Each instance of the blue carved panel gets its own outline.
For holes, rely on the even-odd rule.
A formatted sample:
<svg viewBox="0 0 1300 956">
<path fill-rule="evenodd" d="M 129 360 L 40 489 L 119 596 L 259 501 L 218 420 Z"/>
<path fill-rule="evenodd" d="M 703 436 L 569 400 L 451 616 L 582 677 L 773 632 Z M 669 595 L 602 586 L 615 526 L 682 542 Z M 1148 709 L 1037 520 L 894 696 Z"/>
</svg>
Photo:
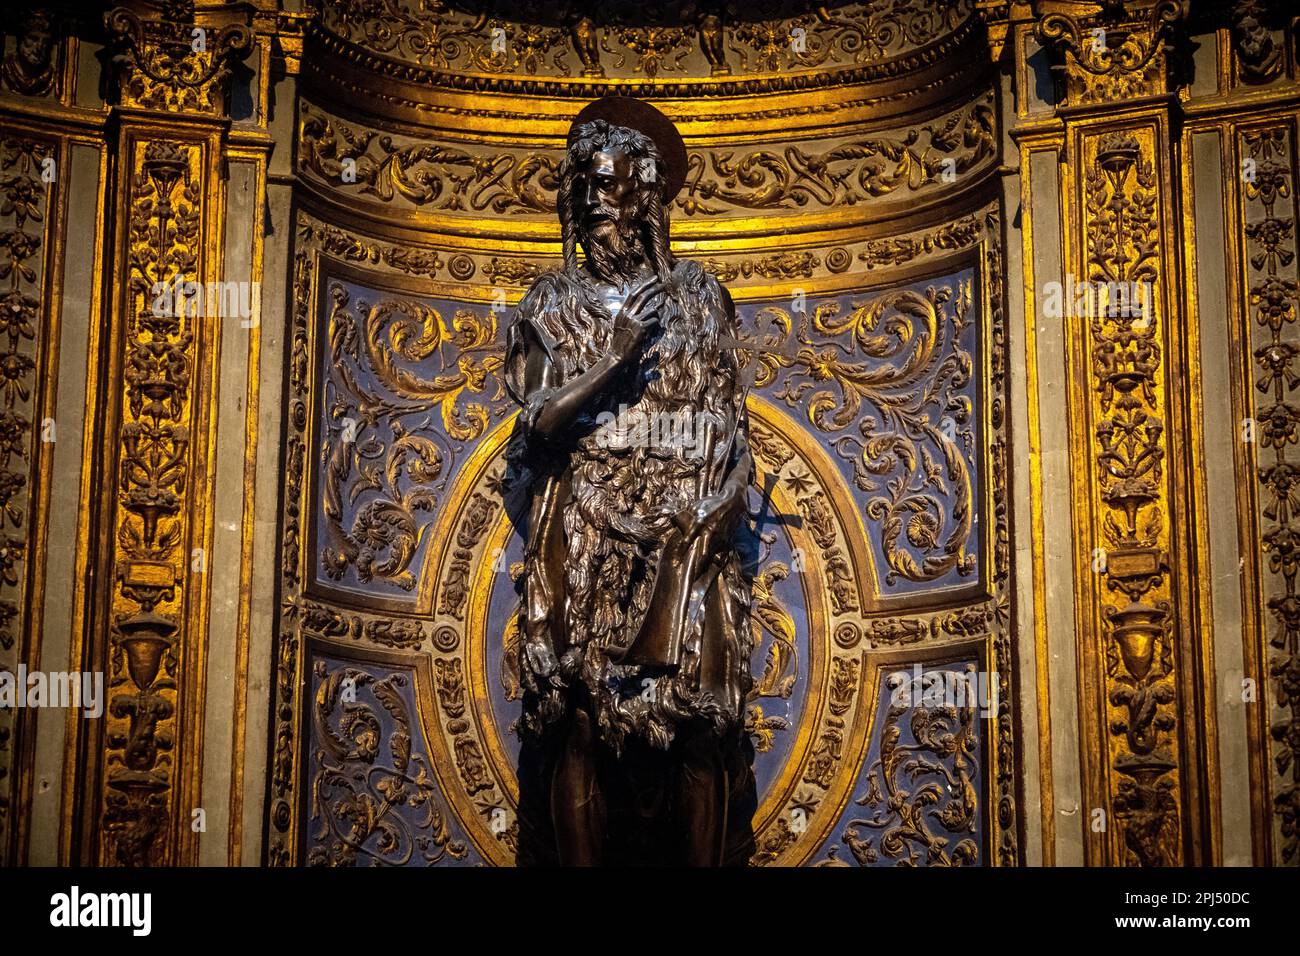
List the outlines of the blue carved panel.
<svg viewBox="0 0 1300 956">
<path fill-rule="evenodd" d="M 320 380 L 324 386 L 318 401 L 317 424 L 319 466 L 314 519 L 316 583 L 328 590 L 348 592 L 363 600 L 379 597 L 413 603 L 412 593 L 424 570 L 430 525 L 466 453 L 488 427 L 514 410 L 498 376 L 504 349 L 504 330 L 498 330 L 497 313 L 488 306 L 372 290 L 342 280 L 331 280 L 323 290 L 328 302 L 319 310 Z"/>
<path fill-rule="evenodd" d="M 869 744 L 849 802 L 814 860 L 820 865 L 923 866 L 983 865 L 986 861 L 985 776 L 987 713 L 997 700 L 977 660 L 932 665 L 912 664 L 883 666 L 877 670 L 876 704 Z"/>
<path fill-rule="evenodd" d="M 980 581 L 980 507 L 985 482 L 981 465 L 985 443 L 979 387 L 982 352 L 981 310 L 972 292 L 975 268 L 965 268 L 950 275 L 883 290 L 809 300 L 802 312 L 794 311 L 789 300 L 746 303 L 741 310 L 751 337 L 785 345 L 785 355 L 762 355 L 754 389 L 790 411 L 838 462 L 865 519 L 878 573 L 878 593 L 888 596 L 947 590 Z"/>
<path fill-rule="evenodd" d="M 446 803 L 438 783 L 428 742 L 422 729 L 416 695 L 414 669 L 318 655 L 310 659 L 309 733 L 306 774 L 308 783 L 307 802 L 306 859 L 309 865 L 375 866 L 478 865 L 482 860 Z"/>
</svg>

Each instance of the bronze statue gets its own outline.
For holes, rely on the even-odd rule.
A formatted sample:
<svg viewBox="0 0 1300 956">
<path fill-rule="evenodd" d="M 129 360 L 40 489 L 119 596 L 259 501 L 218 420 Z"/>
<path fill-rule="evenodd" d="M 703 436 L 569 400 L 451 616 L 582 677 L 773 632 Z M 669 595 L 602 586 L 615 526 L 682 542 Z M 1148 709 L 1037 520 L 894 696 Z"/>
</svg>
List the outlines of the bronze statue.
<svg viewBox="0 0 1300 956">
<path fill-rule="evenodd" d="M 673 123 L 645 102 L 609 96 L 586 107 L 571 127 L 558 195 L 565 264 L 536 280 L 518 306 L 508 337 L 505 380 L 522 409 L 511 460 L 516 486 L 528 490 L 527 507 L 517 508 L 526 542 L 521 605 L 520 864 L 746 864 L 754 849 L 752 749 L 744 725 L 752 640 L 750 622 L 751 578 L 743 554 L 751 529 L 746 498 L 752 471 L 736 313 L 727 289 L 696 263 L 674 259 L 669 250 L 669 205 L 683 181 L 687 156 Z"/>
</svg>

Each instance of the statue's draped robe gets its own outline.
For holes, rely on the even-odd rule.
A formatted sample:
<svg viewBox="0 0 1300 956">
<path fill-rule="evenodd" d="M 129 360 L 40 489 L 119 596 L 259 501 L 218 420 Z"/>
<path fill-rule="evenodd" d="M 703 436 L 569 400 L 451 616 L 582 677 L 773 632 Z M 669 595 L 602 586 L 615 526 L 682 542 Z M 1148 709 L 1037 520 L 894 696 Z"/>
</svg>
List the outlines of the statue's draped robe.
<svg viewBox="0 0 1300 956">
<path fill-rule="evenodd" d="M 684 720 L 708 720 L 721 737 L 741 735 L 751 676 L 750 580 L 733 540 L 720 541 L 719 571 L 694 628 L 687 631 L 680 670 L 670 673 L 612 662 L 605 648 L 626 646 L 636 635 L 647 608 L 672 514 L 697 500 L 704 447 L 697 441 L 651 443 L 636 440 L 637 426 L 688 420 L 696 430 L 705 411 L 718 423 L 714 471 L 723 478 L 748 447 L 737 351 L 719 346 L 719 339 L 737 336 L 735 313 L 722 287 L 696 263 L 682 261 L 674 269 L 672 290 L 661 308 L 662 334 L 650 340 L 639 368 L 631 362 L 564 436 L 547 442 L 531 428 L 549 390 L 582 373 L 607 352 L 614 321 L 586 282 L 561 270 L 541 276 L 521 302 L 507 338 L 506 384 L 522 408 L 515 464 L 534 493 L 528 523 L 520 622 L 524 734 L 541 735 L 564 716 L 575 692 L 584 693 L 602 741 L 617 753 L 630 736 L 666 750 Z M 526 395 L 525 373 L 531 349 L 545 349 L 552 380 Z M 562 677 L 541 674 L 529 645 L 549 647 L 557 661 L 570 651 Z"/>
</svg>

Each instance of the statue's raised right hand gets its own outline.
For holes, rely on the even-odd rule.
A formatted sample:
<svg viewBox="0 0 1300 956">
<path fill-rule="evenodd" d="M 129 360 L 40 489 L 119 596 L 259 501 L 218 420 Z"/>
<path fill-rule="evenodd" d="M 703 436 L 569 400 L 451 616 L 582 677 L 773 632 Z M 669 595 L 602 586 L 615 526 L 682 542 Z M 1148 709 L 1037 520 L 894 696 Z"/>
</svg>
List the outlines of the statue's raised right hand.
<svg viewBox="0 0 1300 956">
<path fill-rule="evenodd" d="M 653 300 L 663 291 L 663 281 L 657 278 L 647 282 L 632 293 L 623 305 L 615 319 L 609 351 L 621 365 L 637 355 L 646 338 L 659 321 L 658 303 Z"/>
</svg>

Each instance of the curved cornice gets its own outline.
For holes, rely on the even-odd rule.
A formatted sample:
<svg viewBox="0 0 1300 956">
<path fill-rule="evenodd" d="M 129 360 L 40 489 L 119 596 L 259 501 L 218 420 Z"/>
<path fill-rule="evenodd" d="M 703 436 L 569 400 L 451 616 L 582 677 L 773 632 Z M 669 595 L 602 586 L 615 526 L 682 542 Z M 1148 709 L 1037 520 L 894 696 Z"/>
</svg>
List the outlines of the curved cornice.
<svg viewBox="0 0 1300 956">
<path fill-rule="evenodd" d="M 809 116 L 809 125 L 824 126 L 826 113 L 853 109 L 863 116 L 884 117 L 922 110 L 986 79 L 990 68 L 979 17 L 970 17 L 937 40 L 885 61 L 807 72 L 784 72 L 741 77 L 647 78 L 536 77 L 452 72 L 395 60 L 342 38 L 315 22 L 308 31 L 303 76 L 308 92 L 364 95 L 368 104 L 388 118 L 425 126 L 463 126 L 466 118 L 511 121 L 515 135 L 562 136 L 579 103 L 612 93 L 654 99 L 678 123 L 734 121 L 792 129 L 799 116 Z M 710 109 L 698 109 L 705 97 Z"/>
</svg>

